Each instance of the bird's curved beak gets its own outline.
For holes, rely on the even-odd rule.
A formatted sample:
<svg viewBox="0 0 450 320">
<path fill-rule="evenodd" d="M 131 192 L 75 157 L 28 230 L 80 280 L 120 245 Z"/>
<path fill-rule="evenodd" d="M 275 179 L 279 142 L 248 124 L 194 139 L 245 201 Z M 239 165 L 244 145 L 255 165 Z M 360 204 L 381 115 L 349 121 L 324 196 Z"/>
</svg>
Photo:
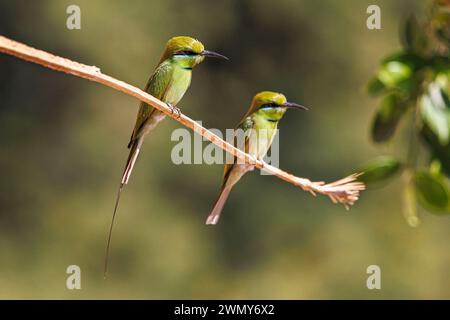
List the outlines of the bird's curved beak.
<svg viewBox="0 0 450 320">
<path fill-rule="evenodd" d="M 209 57 L 218 58 L 228 60 L 230 59 L 221 54 L 217 53 L 213 51 L 204 50 L 199 54 L 206 57 Z"/>
<path fill-rule="evenodd" d="M 289 102 L 287 102 L 283 104 L 281 105 L 288 108 L 298 109 L 301 110 L 310 110 L 306 107 L 295 103 Z"/>
</svg>

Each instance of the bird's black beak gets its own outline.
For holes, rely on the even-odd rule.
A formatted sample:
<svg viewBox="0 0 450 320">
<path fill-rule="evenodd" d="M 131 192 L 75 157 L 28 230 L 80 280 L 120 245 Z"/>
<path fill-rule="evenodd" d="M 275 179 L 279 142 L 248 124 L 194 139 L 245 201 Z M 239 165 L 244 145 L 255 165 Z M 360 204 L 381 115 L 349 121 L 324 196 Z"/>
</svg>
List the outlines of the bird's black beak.
<svg viewBox="0 0 450 320">
<path fill-rule="evenodd" d="M 304 110 L 310 110 L 306 107 L 295 103 L 289 102 L 287 102 L 281 105 L 288 108 L 290 108 Z"/>
<path fill-rule="evenodd" d="M 230 59 L 223 55 L 212 51 L 204 50 L 200 53 L 202 56 L 209 57 L 218 58 L 228 60 Z"/>
</svg>

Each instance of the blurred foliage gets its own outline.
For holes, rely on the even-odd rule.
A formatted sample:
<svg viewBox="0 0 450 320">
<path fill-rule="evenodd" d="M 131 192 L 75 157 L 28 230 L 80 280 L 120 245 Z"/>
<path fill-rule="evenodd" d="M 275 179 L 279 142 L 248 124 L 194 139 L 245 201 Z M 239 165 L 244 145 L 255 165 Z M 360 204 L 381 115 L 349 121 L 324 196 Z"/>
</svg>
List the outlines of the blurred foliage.
<svg viewBox="0 0 450 320">
<path fill-rule="evenodd" d="M 408 18 L 402 31 L 403 50 L 390 55 L 382 61 L 375 77 L 369 82 L 368 90 L 371 95 L 384 95 L 372 125 L 372 140 L 378 143 L 388 142 L 394 135 L 401 119 L 408 118 L 412 128 L 406 160 L 401 161 L 390 157 L 375 160 L 360 169 L 366 172 L 361 176 L 361 180 L 368 182 L 383 180 L 397 172 L 400 167 L 405 167 L 405 209 L 408 223 L 412 226 L 416 226 L 418 221 L 417 210 L 413 209 L 416 200 L 431 212 L 439 214 L 450 214 L 450 204 L 449 172 L 450 164 L 450 21 L 450 0 L 435 0 L 432 5 L 428 18 L 421 22 L 413 15 Z M 428 149 L 428 161 L 424 165 L 418 164 L 417 137 L 421 137 L 421 141 Z M 423 166 L 428 166 L 430 172 L 424 171 Z"/>
<path fill-rule="evenodd" d="M 218 225 L 210 229 L 203 224 L 220 187 L 222 165 L 174 165 L 170 160 L 172 130 L 181 126 L 167 118 L 146 140 L 133 177 L 122 196 L 112 242 L 108 280 L 104 282 L 102 272 L 106 238 L 119 180 L 128 151 L 126 147 L 136 116 L 138 101 L 114 90 L 5 55 L 0 55 L 0 235 L 0 298 L 59 298 L 216 299 L 221 298 L 250 299 L 450 298 L 450 249 L 449 216 L 426 215 L 420 228 L 408 228 L 399 214 L 403 189 L 398 178 L 376 192 L 365 191 L 348 213 L 324 197 L 315 198 L 276 178 L 249 172 L 234 188 Z M 316 180 L 333 181 L 381 152 L 363 135 L 377 100 L 370 98 L 364 90 L 376 62 L 398 45 L 398 21 L 409 13 L 421 14 L 428 0 L 376 0 L 381 9 L 382 30 L 366 29 L 368 1 L 352 0 L 265 0 L 236 0 L 218 1 L 196 0 L 115 0 L 40 0 L 0 0 L 0 34 L 29 45 L 100 68 L 103 72 L 143 88 L 169 37 L 183 34 L 197 37 L 209 48 L 231 57 L 230 62 L 206 61 L 194 70 L 191 87 L 179 105 L 184 113 L 210 128 L 233 128 L 246 111 L 254 93 L 263 90 L 280 90 L 291 100 L 311 107 L 307 113 L 288 113 L 280 124 L 280 167 L 299 176 Z M 390 143 L 393 159 L 399 159 L 406 141 L 404 114 Z M 67 265 L 78 264 L 82 271 L 81 290 L 66 290 Z M 366 268 L 374 263 L 382 268 L 382 290 L 368 290 Z M 66 6 L 74 4 L 81 6 L 81 30 L 66 29 Z M 441 158 L 450 153 L 431 130 L 421 130 Z"/>
<path fill-rule="evenodd" d="M 379 157 L 366 164 L 364 167 L 364 174 L 358 179 L 362 181 L 369 186 L 373 183 L 382 181 L 387 180 L 395 175 L 401 171 L 402 167 L 402 163 L 396 159 L 392 157 L 386 156 L 382 156 L 384 157 Z"/>
</svg>

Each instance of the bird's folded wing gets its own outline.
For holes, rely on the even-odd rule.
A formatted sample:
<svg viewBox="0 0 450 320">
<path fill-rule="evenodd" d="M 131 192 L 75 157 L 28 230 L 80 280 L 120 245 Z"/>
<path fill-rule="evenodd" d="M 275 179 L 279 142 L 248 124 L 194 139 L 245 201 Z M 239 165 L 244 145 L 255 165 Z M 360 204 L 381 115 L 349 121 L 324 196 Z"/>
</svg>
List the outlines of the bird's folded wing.
<svg viewBox="0 0 450 320">
<path fill-rule="evenodd" d="M 144 90 L 153 96 L 161 100 L 170 85 L 170 82 L 172 78 L 173 66 L 168 62 L 164 62 L 158 66 L 148 81 Z M 155 109 L 147 104 L 141 101 L 136 122 L 132 135 L 130 139 L 130 145 L 136 137 L 147 119 Z"/>
<path fill-rule="evenodd" d="M 234 146 L 239 149 L 245 151 L 243 152 L 248 152 L 249 148 L 249 136 L 250 132 L 254 127 L 254 122 L 251 116 L 249 116 L 244 118 L 241 122 L 235 129 L 234 142 Z M 237 158 L 235 156 L 233 159 L 233 163 L 225 164 L 224 168 L 224 172 L 223 176 L 225 181 L 231 170 L 237 162 Z M 242 141 L 242 137 L 238 137 L 236 136 L 244 133 L 244 139 L 243 143 L 239 143 Z"/>
</svg>

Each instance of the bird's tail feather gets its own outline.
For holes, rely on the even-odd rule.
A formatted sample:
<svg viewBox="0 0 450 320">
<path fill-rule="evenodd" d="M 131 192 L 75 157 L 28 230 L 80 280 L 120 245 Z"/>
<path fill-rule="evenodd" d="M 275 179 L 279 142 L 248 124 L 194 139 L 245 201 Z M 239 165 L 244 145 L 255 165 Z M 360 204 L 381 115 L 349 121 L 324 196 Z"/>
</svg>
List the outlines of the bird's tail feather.
<svg viewBox="0 0 450 320">
<path fill-rule="evenodd" d="M 143 138 L 141 137 L 136 140 L 132 141 L 130 147 L 130 151 L 124 171 L 121 182 L 121 184 L 126 185 L 128 182 L 135 164 L 140 152 L 140 148 L 141 148 L 143 142 Z"/>
<path fill-rule="evenodd" d="M 106 279 L 107 272 L 108 268 L 109 255 L 109 251 L 111 240 L 112 232 L 115 220 L 117 210 L 120 199 L 121 194 L 124 184 L 122 183 L 121 182 L 116 199 L 115 205 L 111 221 L 109 230 L 107 243 L 105 256 L 104 267 L 104 278 Z"/>
<path fill-rule="evenodd" d="M 215 203 L 211 212 L 206 221 L 206 224 L 211 225 L 216 225 L 220 217 L 220 215 L 228 197 L 231 190 L 231 188 L 227 186 L 224 186 L 221 191 Z"/>
<path fill-rule="evenodd" d="M 110 225 L 107 243 L 106 250 L 104 265 L 104 276 L 106 279 L 109 256 L 109 251 L 111 240 L 113 227 L 114 225 L 116 214 L 120 200 L 121 194 L 123 188 L 128 182 L 132 171 L 137 159 L 143 142 L 143 138 L 140 138 L 130 142 L 130 152 L 126 164 L 122 178 L 117 195 L 114 209 Z"/>
</svg>

